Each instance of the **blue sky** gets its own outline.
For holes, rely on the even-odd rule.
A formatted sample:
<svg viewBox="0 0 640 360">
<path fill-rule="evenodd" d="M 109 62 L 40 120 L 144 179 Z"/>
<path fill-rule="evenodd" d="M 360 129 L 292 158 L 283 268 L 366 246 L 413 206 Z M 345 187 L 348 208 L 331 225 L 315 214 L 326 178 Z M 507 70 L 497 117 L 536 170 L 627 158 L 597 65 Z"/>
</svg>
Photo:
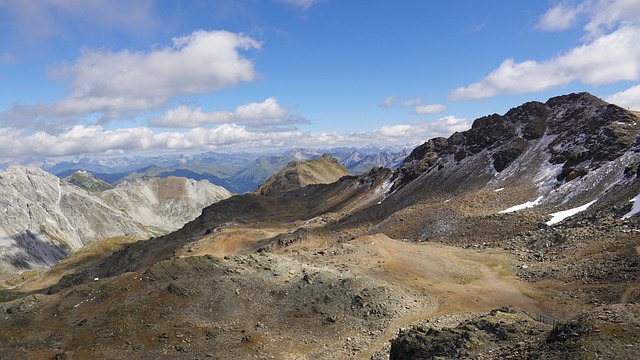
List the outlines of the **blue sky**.
<svg viewBox="0 0 640 360">
<path fill-rule="evenodd" d="M 79 0 L 0 0 L 0 158 L 151 152 L 235 151 L 274 148 L 421 144 L 430 138 L 468 129 L 474 118 L 507 110 L 530 100 L 546 101 L 549 97 L 583 90 L 627 108 L 640 109 L 640 0 L 477 1 L 473 0 L 430 1 L 326 0 L 136 0 L 83 1 Z"/>
</svg>

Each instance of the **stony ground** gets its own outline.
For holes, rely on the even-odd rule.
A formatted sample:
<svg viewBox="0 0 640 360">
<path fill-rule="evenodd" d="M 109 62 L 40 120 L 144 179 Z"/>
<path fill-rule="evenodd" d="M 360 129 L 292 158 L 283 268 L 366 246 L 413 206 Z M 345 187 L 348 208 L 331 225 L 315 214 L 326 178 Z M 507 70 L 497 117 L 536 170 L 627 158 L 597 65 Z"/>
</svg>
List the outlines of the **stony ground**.
<svg viewBox="0 0 640 360">
<path fill-rule="evenodd" d="M 204 217 L 171 235 L 129 245 L 125 239 L 74 255 L 49 273 L 26 274 L 11 281 L 0 294 L 0 349 L 5 359 L 84 359 L 89 358 L 186 359 L 377 359 L 464 358 L 493 359 L 548 358 L 634 358 L 640 337 L 638 219 L 619 219 L 628 209 L 608 205 L 554 227 L 545 226 L 548 216 L 531 211 L 496 215 L 507 196 L 516 196 L 520 188 L 507 192 L 479 191 L 455 198 L 433 196 L 432 201 L 416 202 L 390 214 L 376 204 L 381 201 L 374 189 L 386 178 L 373 175 L 365 180 L 349 179 L 335 187 L 312 188 L 271 200 L 253 196 L 244 201 L 232 200 L 219 209 L 207 209 Z M 365 218 L 357 208 L 369 209 Z"/>
</svg>

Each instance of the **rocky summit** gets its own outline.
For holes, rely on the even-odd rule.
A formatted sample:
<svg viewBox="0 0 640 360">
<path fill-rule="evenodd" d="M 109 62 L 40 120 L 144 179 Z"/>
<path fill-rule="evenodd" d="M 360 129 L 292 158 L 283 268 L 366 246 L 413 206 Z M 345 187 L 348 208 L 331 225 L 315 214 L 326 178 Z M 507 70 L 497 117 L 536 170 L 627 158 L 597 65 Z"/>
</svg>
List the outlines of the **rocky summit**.
<svg viewBox="0 0 640 360">
<path fill-rule="evenodd" d="M 412 150 L 397 170 L 376 168 L 357 176 L 335 172 L 339 164 L 326 156 L 321 167 L 293 163 L 252 193 L 231 197 L 206 207 L 200 216 L 172 233 L 134 242 L 99 241 L 75 253 L 47 272 L 27 273 L 6 283 L 0 295 L 0 349 L 6 358 L 137 359 L 211 358 L 216 359 L 559 359 L 635 359 L 640 349 L 640 206 L 640 119 L 637 114 L 607 103 L 585 92 L 524 104 L 501 115 L 495 114 L 477 119 L 470 130 L 430 140 Z M 30 214 L 44 192 L 58 194 L 58 182 L 40 191 L 24 187 L 30 198 L 8 212 Z M 151 192 L 152 186 L 136 190 L 124 199 Z"/>
</svg>

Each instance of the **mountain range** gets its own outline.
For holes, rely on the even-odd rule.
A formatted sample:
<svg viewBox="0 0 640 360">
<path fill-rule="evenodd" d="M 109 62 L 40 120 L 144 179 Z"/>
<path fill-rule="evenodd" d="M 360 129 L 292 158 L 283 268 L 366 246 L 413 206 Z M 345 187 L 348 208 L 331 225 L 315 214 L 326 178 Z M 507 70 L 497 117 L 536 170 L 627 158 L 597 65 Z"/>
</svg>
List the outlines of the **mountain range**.
<svg viewBox="0 0 640 360">
<path fill-rule="evenodd" d="M 111 251 L 74 254 L 47 273 L 15 280 L 0 293 L 0 342 L 3 353 L 12 358 L 168 358 L 391 359 L 476 358 L 488 359 L 635 358 L 640 350 L 640 220 L 637 202 L 640 192 L 640 115 L 583 93 L 554 97 L 545 102 L 529 102 L 508 111 L 476 119 L 469 130 L 430 140 L 412 150 L 396 168 L 375 167 L 362 174 L 350 175 L 330 156 L 291 163 L 273 175 L 256 191 L 228 198 L 206 207 L 200 216 L 170 234 L 123 244 Z"/>
<path fill-rule="evenodd" d="M 293 149 L 283 153 L 236 153 L 232 154 L 209 152 L 187 156 L 183 155 L 171 155 L 148 157 L 129 157 L 97 159 L 86 157 L 57 162 L 50 159 L 25 159 L 20 162 L 7 163 L 0 166 L 6 168 L 9 164 L 39 166 L 49 172 L 62 178 L 68 177 L 80 171 L 85 171 L 108 184 L 115 185 L 123 181 L 145 176 L 162 178 L 170 176 L 186 177 L 195 180 L 207 180 L 213 184 L 221 186 L 234 193 L 241 194 L 253 191 L 264 181 L 292 161 L 303 161 L 320 157 L 325 153 L 330 154 L 336 158 L 353 174 L 361 174 L 376 166 L 392 168 L 396 168 L 410 152 L 410 148 L 393 148 L 372 147 L 363 149 L 345 148 L 335 148 L 325 151 L 302 149 Z"/>
<path fill-rule="evenodd" d="M 232 195 L 227 190 L 204 181 L 197 182 L 186 178 L 169 177 L 164 179 L 152 178 L 142 178 L 124 182 L 114 188 L 84 172 L 76 172 L 65 181 L 38 168 L 16 166 L 0 172 L 0 207 L 4 212 L 0 229 L 0 275 L 14 274 L 19 270 L 52 266 L 71 253 L 97 240 L 120 236 L 136 239 L 144 239 L 176 230 L 199 215 L 202 208 Z"/>
</svg>

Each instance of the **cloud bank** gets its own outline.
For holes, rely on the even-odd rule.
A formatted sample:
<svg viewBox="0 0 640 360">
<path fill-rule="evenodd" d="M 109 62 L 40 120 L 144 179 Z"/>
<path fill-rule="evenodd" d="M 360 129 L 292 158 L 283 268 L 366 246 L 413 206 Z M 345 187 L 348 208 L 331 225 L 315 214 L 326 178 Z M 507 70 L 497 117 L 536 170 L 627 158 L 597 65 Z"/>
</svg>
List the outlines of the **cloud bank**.
<svg viewBox="0 0 640 360">
<path fill-rule="evenodd" d="M 0 128 L 0 153 L 5 159 L 35 156 L 64 156 L 86 154 L 117 154 L 122 152 L 133 153 L 137 151 L 154 150 L 160 152 L 166 151 L 195 150 L 201 151 L 216 150 L 232 151 L 266 147 L 273 148 L 345 146 L 364 146 L 372 144 L 401 145 L 421 143 L 430 138 L 449 135 L 454 132 L 467 130 L 471 124 L 468 120 L 451 117 L 445 117 L 435 121 L 426 121 L 382 127 L 370 132 L 341 133 L 337 132 L 304 132 L 294 129 L 285 129 L 278 131 L 263 130 L 232 123 L 221 124 L 211 128 L 197 127 L 184 132 L 171 131 L 163 133 L 148 127 L 125 128 L 110 130 L 98 125 L 75 125 L 57 133 L 43 131 L 29 132 L 23 129 L 11 128 Z"/>
</svg>

